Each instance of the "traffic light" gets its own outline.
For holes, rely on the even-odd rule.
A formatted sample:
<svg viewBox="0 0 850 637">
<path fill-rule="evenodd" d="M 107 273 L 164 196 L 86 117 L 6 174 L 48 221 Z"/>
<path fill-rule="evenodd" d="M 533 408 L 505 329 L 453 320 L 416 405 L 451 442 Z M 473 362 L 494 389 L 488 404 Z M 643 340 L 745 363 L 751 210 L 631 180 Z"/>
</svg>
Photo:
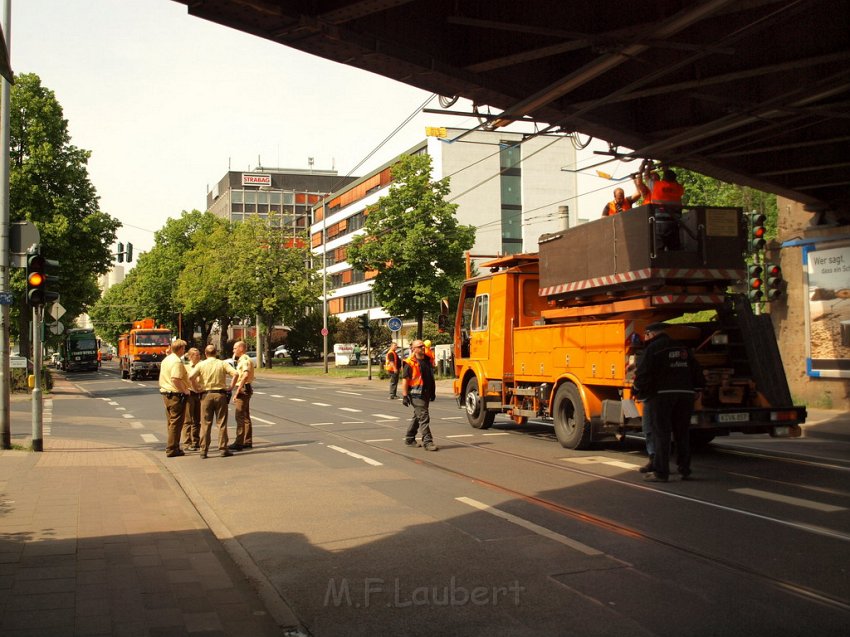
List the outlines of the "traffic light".
<svg viewBox="0 0 850 637">
<path fill-rule="evenodd" d="M 121 264 L 124 260 L 124 244 L 120 242 L 117 245 L 117 261 Z"/>
<path fill-rule="evenodd" d="M 768 263 L 765 268 L 765 280 L 766 296 L 768 301 L 778 300 L 782 295 L 782 283 L 783 281 L 781 268 L 778 264 Z"/>
<path fill-rule="evenodd" d="M 766 227 L 765 229 L 766 216 L 760 213 L 752 212 L 750 214 L 751 226 L 749 240 L 750 251 L 753 252 L 763 249 L 766 243 Z"/>
<path fill-rule="evenodd" d="M 751 302 L 755 302 L 760 301 L 763 295 L 763 291 L 764 283 L 762 278 L 763 270 L 762 266 L 755 264 L 748 266 L 748 297 Z"/>
<path fill-rule="evenodd" d="M 58 277 L 48 274 L 47 269 L 51 267 L 59 267 L 58 261 L 48 259 L 37 252 L 29 252 L 27 256 L 26 266 L 27 270 L 27 301 L 32 306 L 40 306 L 58 299 L 60 294 L 48 290 L 49 284 L 58 282 Z"/>
<path fill-rule="evenodd" d="M 133 253 L 133 247 L 132 243 L 128 242 L 126 245 L 126 260 L 128 263 L 132 261 Z"/>
<path fill-rule="evenodd" d="M 360 315 L 359 319 L 361 324 L 362 329 L 368 332 L 370 328 L 370 322 L 368 313 Z"/>
</svg>

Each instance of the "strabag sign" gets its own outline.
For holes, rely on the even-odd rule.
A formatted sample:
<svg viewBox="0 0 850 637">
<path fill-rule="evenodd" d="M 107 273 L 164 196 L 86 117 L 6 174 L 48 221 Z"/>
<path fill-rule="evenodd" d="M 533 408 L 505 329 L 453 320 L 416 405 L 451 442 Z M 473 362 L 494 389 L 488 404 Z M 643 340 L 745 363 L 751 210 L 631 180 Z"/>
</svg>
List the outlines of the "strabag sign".
<svg viewBox="0 0 850 637">
<path fill-rule="evenodd" d="M 242 186 L 271 186 L 271 174 L 258 174 L 242 173 Z"/>
</svg>

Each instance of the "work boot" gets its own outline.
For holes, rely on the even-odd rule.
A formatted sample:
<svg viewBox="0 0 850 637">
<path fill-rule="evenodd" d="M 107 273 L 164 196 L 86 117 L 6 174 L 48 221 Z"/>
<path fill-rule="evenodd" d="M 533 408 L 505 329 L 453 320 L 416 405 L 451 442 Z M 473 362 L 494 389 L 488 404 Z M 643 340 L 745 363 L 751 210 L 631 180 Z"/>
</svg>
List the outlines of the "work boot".
<svg viewBox="0 0 850 637">
<path fill-rule="evenodd" d="M 404 442 L 406 446 L 411 447 L 418 447 L 421 445 L 414 439 L 405 439 L 405 441 Z"/>
<path fill-rule="evenodd" d="M 424 444 L 424 449 L 427 451 L 438 451 L 439 447 L 432 442 L 430 441 Z"/>
<path fill-rule="evenodd" d="M 648 473 L 652 471 L 653 469 L 653 459 L 654 458 L 650 457 L 645 465 L 644 465 L 639 468 L 639 472 L 642 473 Z"/>
</svg>

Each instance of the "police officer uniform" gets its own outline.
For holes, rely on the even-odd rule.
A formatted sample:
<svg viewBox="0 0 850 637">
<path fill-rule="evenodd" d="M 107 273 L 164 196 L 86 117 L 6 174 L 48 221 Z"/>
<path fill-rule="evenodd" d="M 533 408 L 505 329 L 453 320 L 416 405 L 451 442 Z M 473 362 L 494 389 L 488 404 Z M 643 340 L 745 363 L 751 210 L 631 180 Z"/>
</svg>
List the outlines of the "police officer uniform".
<svg viewBox="0 0 850 637">
<path fill-rule="evenodd" d="M 200 434 L 200 458 L 206 459 L 211 441 L 211 430 L 215 419 L 218 424 L 218 446 L 221 456 L 231 456 L 228 446 L 227 422 L 228 418 L 228 402 L 227 375 L 234 376 L 239 372 L 229 364 L 218 359 L 214 356 L 209 356 L 198 364 L 193 372 L 203 385 L 204 390 L 201 396 L 201 408 L 202 422 Z"/>
</svg>

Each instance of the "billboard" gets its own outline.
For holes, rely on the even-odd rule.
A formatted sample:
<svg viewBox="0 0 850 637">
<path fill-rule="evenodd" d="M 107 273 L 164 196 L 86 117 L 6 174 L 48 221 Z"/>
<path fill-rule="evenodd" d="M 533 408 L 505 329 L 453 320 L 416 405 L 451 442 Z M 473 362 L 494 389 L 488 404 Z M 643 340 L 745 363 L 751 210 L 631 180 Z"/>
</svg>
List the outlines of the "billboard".
<svg viewBox="0 0 850 637">
<path fill-rule="evenodd" d="M 807 374 L 814 377 L 850 378 L 850 245 L 838 245 L 834 244 L 817 244 L 804 247 L 803 253 L 806 297 L 807 355 Z"/>
</svg>

